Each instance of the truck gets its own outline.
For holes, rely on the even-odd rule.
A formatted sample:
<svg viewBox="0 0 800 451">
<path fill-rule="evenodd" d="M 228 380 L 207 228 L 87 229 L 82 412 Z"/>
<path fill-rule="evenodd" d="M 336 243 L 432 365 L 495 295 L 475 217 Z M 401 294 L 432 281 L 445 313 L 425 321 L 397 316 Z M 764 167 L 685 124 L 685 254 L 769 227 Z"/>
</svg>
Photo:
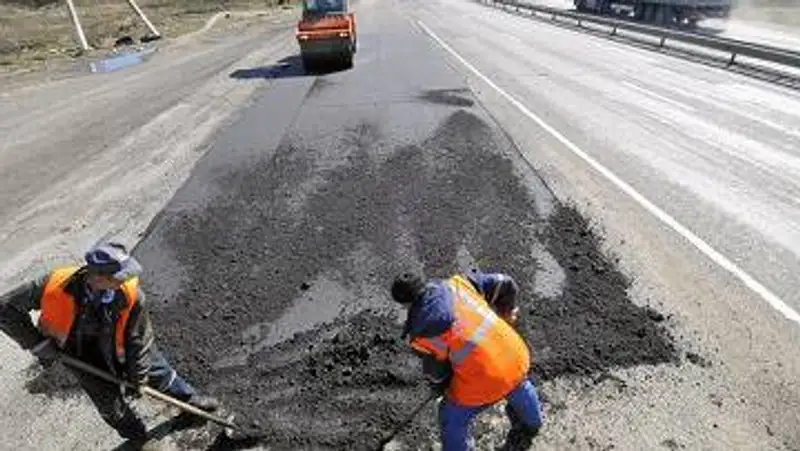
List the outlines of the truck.
<svg viewBox="0 0 800 451">
<path fill-rule="evenodd" d="M 357 49 L 357 39 L 355 14 L 349 10 L 349 0 L 302 0 L 302 16 L 297 25 L 296 37 L 300 50 L 302 63 L 306 70 L 315 70 L 323 63 L 332 61 L 340 63 L 349 68 L 353 66 L 353 59 Z"/>
<path fill-rule="evenodd" d="M 696 28 L 699 21 L 704 19 L 715 18 L 727 19 L 730 15 L 733 0 L 573 0 L 576 10 L 580 12 L 608 16 L 621 16 L 635 21 L 653 25 L 690 29 Z"/>
</svg>

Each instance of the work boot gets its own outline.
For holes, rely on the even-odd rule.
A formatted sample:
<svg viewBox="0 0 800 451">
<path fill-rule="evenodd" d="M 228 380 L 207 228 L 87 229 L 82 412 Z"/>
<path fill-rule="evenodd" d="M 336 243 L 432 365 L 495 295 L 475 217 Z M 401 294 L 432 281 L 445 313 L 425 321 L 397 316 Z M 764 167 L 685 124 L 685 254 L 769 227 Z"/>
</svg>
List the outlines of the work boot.
<svg viewBox="0 0 800 451">
<path fill-rule="evenodd" d="M 220 405 L 219 401 L 217 399 L 210 396 L 195 394 L 186 402 L 191 405 L 207 412 L 213 412 L 219 409 Z"/>
<path fill-rule="evenodd" d="M 507 435 L 505 445 L 499 449 L 506 451 L 528 451 L 532 445 L 533 440 L 538 434 L 540 430 L 539 426 L 534 427 L 521 425 L 514 425 Z"/>
</svg>

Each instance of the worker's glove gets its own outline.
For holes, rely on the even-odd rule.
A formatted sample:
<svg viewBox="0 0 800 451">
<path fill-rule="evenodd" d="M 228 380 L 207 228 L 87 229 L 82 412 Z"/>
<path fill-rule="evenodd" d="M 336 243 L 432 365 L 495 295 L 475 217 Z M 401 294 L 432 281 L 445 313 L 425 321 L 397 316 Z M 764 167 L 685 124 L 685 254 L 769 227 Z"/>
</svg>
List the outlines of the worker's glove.
<svg viewBox="0 0 800 451">
<path fill-rule="evenodd" d="M 59 357 L 59 351 L 58 349 L 51 339 L 45 339 L 31 349 L 32 354 L 37 357 L 41 365 L 45 368 L 50 368 L 56 363 Z"/>
<path fill-rule="evenodd" d="M 501 316 L 507 323 L 513 326 L 518 322 L 519 316 L 519 307 L 515 307 L 510 311 L 508 312 L 504 312 Z"/>
<path fill-rule="evenodd" d="M 432 375 L 426 375 L 425 379 L 430 390 L 436 393 L 441 396 L 445 393 L 448 387 L 451 378 L 447 376 L 443 377 L 441 376 L 435 377 Z"/>
<path fill-rule="evenodd" d="M 129 399 L 138 399 L 142 397 L 142 392 L 140 386 L 123 386 L 123 392 L 124 396 Z"/>
<path fill-rule="evenodd" d="M 444 395 L 447 390 L 448 386 L 448 381 L 439 382 L 435 382 L 431 381 L 428 385 L 431 392 L 435 392 L 438 396 Z"/>
<path fill-rule="evenodd" d="M 143 393 L 142 389 L 147 382 L 144 380 L 133 380 L 129 381 L 129 385 L 124 385 L 122 390 L 125 397 L 133 399 L 138 399 L 142 397 Z"/>
</svg>

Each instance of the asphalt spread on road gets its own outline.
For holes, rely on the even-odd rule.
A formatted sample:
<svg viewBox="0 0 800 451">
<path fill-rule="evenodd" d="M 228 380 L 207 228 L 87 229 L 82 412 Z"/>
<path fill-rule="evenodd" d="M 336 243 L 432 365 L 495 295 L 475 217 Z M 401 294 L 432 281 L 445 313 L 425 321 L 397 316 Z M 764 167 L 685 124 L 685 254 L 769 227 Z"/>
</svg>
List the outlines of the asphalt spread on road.
<svg viewBox="0 0 800 451">
<path fill-rule="evenodd" d="M 338 90 L 369 95 L 368 68 L 309 79 L 293 76 L 277 83 L 216 140 L 188 180 L 154 222 L 134 252 L 146 269 L 143 281 L 159 345 L 180 372 L 201 390 L 220 397 L 241 422 L 267 430 L 270 449 L 375 449 L 426 396 L 419 365 L 400 338 L 401 326 L 387 291 L 392 278 L 405 267 L 419 265 L 430 277 L 445 277 L 461 269 L 465 252 L 478 268 L 509 273 L 520 283 L 521 330 L 533 353 L 532 379 L 540 381 L 567 375 L 603 374 L 609 369 L 674 361 L 677 353 L 658 311 L 634 305 L 627 295 L 630 282 L 600 249 L 601 239 L 575 209 L 554 200 L 550 191 L 532 186 L 533 169 L 522 164 L 516 149 L 460 84 L 460 79 L 443 64 L 430 69 L 454 87 L 428 91 L 407 80 L 392 79 L 393 63 L 376 61 L 391 92 L 371 104 L 343 98 L 331 107 Z M 398 438 L 412 446 L 423 446 L 435 432 L 433 410 L 427 410 Z M 47 394 L 70 386 L 51 374 L 34 379 L 29 388 Z M 547 294 L 542 294 L 545 259 L 554 260 L 563 276 Z M 426 116 L 427 130 L 414 125 L 414 115 Z M 266 122 L 281 111 L 285 127 Z M 397 99 L 398 86 L 406 86 L 407 96 Z M 218 449 L 234 445 L 216 442 Z"/>
</svg>

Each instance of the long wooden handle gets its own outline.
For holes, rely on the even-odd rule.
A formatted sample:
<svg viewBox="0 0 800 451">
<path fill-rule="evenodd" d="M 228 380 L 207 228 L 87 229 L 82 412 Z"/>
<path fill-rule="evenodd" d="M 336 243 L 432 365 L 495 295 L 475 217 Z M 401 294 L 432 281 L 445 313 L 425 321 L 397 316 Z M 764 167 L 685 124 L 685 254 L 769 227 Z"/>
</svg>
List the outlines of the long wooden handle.
<svg viewBox="0 0 800 451">
<path fill-rule="evenodd" d="M 224 426 L 234 429 L 238 429 L 238 426 L 226 420 L 209 413 L 189 404 L 171 397 L 148 386 L 141 386 L 142 393 L 172 405 L 183 410 L 207 419 Z M 115 377 L 110 374 L 84 362 L 62 353 L 60 353 L 60 360 L 69 365 L 113 383 L 126 386 L 130 388 L 136 388 L 133 384 Z"/>
<path fill-rule="evenodd" d="M 143 393 L 170 404 L 183 410 L 207 419 L 224 426 L 234 429 L 238 429 L 238 426 L 233 423 L 209 413 L 203 410 L 189 404 L 171 397 L 148 386 L 141 387 Z"/>
</svg>

